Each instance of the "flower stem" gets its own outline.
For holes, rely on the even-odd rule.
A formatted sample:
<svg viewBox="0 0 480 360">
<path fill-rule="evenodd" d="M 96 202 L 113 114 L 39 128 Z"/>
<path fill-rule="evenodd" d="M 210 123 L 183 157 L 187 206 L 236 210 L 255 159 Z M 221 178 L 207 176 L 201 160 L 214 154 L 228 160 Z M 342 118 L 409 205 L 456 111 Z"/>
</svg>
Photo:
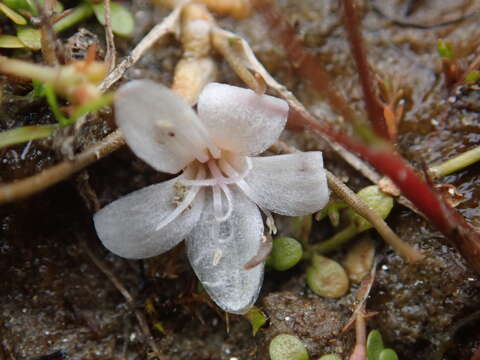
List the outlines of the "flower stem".
<svg viewBox="0 0 480 360">
<path fill-rule="evenodd" d="M 51 136 L 58 127 L 58 125 L 34 125 L 32 126 L 28 126 L 20 127 L 5 131 L 0 132 L 0 148 L 8 146 L 23 143 L 32 140 L 44 138 Z"/>
<path fill-rule="evenodd" d="M 462 169 L 480 160 L 480 146 L 478 146 L 457 156 L 438 165 L 432 166 L 429 170 L 432 175 L 437 179 L 453 173 Z"/>
</svg>

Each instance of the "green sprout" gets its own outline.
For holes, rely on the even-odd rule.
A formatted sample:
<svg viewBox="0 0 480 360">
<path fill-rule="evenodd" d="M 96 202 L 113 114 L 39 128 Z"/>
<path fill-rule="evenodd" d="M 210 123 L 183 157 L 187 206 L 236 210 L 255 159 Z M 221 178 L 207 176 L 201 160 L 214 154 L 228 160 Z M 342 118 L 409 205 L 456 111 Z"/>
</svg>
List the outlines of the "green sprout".
<svg viewBox="0 0 480 360">
<path fill-rule="evenodd" d="M 268 318 L 258 307 L 254 306 L 243 316 L 250 322 L 250 323 L 252 327 L 252 333 L 254 337 L 259 330 L 259 329 L 265 325 L 268 320 Z"/>
<path fill-rule="evenodd" d="M 476 70 L 473 70 L 466 75 L 465 78 L 466 83 L 470 84 L 474 84 L 478 82 L 480 79 L 480 71 Z"/>
<path fill-rule="evenodd" d="M 447 40 L 445 40 L 439 39 L 437 45 L 437 51 L 439 55 L 443 58 L 446 58 L 450 60 L 453 60 L 454 56 L 454 50 L 451 42 Z"/>
</svg>

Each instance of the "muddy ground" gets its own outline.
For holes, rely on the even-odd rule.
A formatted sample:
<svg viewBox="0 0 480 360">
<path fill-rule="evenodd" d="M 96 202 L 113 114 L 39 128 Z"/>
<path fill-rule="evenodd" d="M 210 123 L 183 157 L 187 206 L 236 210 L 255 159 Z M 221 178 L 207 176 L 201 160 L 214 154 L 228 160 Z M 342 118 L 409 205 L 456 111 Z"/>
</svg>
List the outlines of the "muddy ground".
<svg viewBox="0 0 480 360">
<path fill-rule="evenodd" d="M 227 329 L 226 317 L 201 294 L 195 293 L 196 279 L 186 260 L 181 246 L 161 256 L 143 261 L 129 261 L 115 256 L 102 247 L 93 229 L 90 190 L 96 194 L 102 206 L 131 191 L 165 179 L 124 148 L 97 163 L 75 177 L 31 198 L 0 208 L 0 359 L 147 359 L 153 355 L 139 326 L 134 310 L 145 315 L 155 341 L 169 359 L 268 359 L 268 342 L 279 332 L 297 334 L 306 345 L 312 358 L 333 351 L 347 358 L 354 341 L 353 333 L 338 335 L 350 315 L 354 291 L 340 300 L 326 300 L 315 295 L 305 286 L 304 263 L 287 272 L 267 272 L 258 305 L 271 320 L 254 338 L 247 320 L 238 316 L 230 316 Z M 463 48 L 462 62 L 469 63 L 473 60 L 480 35 L 478 20 L 479 1 L 447 0 L 446 1 L 365 1 L 362 11 L 371 64 L 380 76 L 392 76 L 406 92 L 406 114 L 400 125 L 398 150 L 418 168 L 432 164 L 472 148 L 480 140 L 480 90 L 471 87 L 455 95 L 446 89 L 436 48 L 438 38 L 449 39 Z M 387 221 L 404 240 L 421 248 L 427 258 L 422 264 L 413 265 L 405 262 L 371 232 L 377 243 L 377 276 L 367 308 L 380 313 L 367 324 L 381 331 L 388 346 L 394 348 L 402 359 L 469 359 L 480 346 L 480 280 L 451 245 L 425 221 L 404 208 L 397 206 Z M 278 4 L 313 52 L 335 78 L 339 89 L 360 112 L 363 108 L 358 80 L 341 22 L 338 2 L 333 0 L 282 0 Z M 260 16 L 256 14 L 245 20 L 218 19 L 223 26 L 245 36 L 259 57 L 280 82 L 291 88 L 315 114 L 334 117 L 329 108 L 299 77 Z M 7 182 L 36 173 L 61 160 L 58 150 L 47 140 L 0 150 L 0 182 Z M 44 102 L 28 102 L 22 97 L 29 89 L 28 83 L 16 83 L 2 75 L 1 82 L 3 92 L 0 119 L 0 129 L 55 121 Z M 128 79 L 148 77 L 167 84 L 171 81 L 173 66 L 182 52 L 174 40 L 151 50 L 127 75 Z M 480 167 L 476 165 L 443 179 L 442 183 L 453 184 L 464 197 L 457 209 L 475 226 L 480 226 L 478 178 Z M 124 56 L 155 22 L 159 21 L 168 11 L 143 0 L 134 0 L 129 4 L 137 19 L 136 33 L 132 40 L 119 40 L 119 56 Z M 114 128 L 111 112 L 106 112 L 86 126 L 75 147 L 79 150 L 98 140 Z M 346 165 L 329 149 L 325 149 L 326 166 L 340 176 L 347 177 L 355 190 L 369 183 Z M 86 253 L 86 246 L 114 273 L 135 300 L 132 307 Z M 308 134 L 294 134 L 291 140 L 305 149 L 325 148 Z M 311 239 L 318 242 L 333 231 L 326 222 L 315 223 Z M 219 58 L 222 65 L 221 81 L 240 85 L 239 80 Z M 103 37 L 103 28 L 93 21 L 81 25 Z M 160 323 L 165 331 L 157 330 Z"/>
</svg>

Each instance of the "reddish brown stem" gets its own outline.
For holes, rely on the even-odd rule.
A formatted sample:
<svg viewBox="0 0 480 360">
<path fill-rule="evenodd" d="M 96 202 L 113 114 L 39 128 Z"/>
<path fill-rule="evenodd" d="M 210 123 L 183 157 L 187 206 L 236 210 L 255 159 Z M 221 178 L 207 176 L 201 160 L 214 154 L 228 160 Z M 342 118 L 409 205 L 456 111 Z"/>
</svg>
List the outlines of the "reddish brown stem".
<svg viewBox="0 0 480 360">
<path fill-rule="evenodd" d="M 401 191 L 403 195 L 411 201 L 445 236 L 454 242 L 463 256 L 477 272 L 480 272 L 480 235 L 456 210 L 451 207 L 438 195 L 428 185 L 401 156 L 393 152 L 390 146 L 385 143 L 373 146 L 369 146 L 364 143 L 350 137 L 343 132 L 336 131 L 331 126 L 319 123 L 306 118 L 303 114 L 295 113 L 294 119 L 305 127 L 324 134 L 347 149 L 361 156 L 379 171 L 389 177 Z"/>
<path fill-rule="evenodd" d="M 367 60 L 367 52 L 363 38 L 355 0 L 343 0 L 344 8 L 344 25 L 347 31 L 352 55 L 355 61 L 357 68 L 361 85 L 363 91 L 366 111 L 374 129 L 376 134 L 382 138 L 389 139 L 388 129 L 383 114 L 383 107 L 379 101 L 377 94 L 376 87 L 375 78 Z"/>
<path fill-rule="evenodd" d="M 294 66 L 300 75 L 307 80 L 314 89 L 323 97 L 327 99 L 333 110 L 343 117 L 347 121 L 351 123 L 355 123 L 356 119 L 355 115 L 344 98 L 338 92 L 330 75 L 326 72 L 322 66 L 310 53 L 306 51 L 302 41 L 296 37 L 295 31 L 278 11 L 274 10 L 269 1 L 263 1 L 259 0 L 255 5 L 260 12 L 264 15 L 270 27 L 274 29 L 286 51 Z"/>
</svg>

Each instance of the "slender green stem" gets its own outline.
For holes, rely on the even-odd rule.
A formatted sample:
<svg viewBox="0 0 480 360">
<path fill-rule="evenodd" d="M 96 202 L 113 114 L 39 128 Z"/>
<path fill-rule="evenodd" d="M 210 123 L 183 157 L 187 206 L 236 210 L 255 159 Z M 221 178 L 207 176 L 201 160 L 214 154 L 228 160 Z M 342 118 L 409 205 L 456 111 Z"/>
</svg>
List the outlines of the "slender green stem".
<svg viewBox="0 0 480 360">
<path fill-rule="evenodd" d="M 345 228 L 341 231 L 336 233 L 335 235 L 328 239 L 319 243 L 312 245 L 309 247 L 308 251 L 312 251 L 324 254 L 333 251 L 337 249 L 347 242 L 357 234 L 357 230 L 355 224 L 352 223 Z"/>
<path fill-rule="evenodd" d="M 106 93 L 97 99 L 93 100 L 82 106 L 76 109 L 71 118 L 67 120 L 69 124 L 73 124 L 76 120 L 85 115 L 89 113 L 100 109 L 105 106 L 109 105 L 113 100 L 113 93 Z"/>
<path fill-rule="evenodd" d="M 64 117 L 60 111 L 60 110 L 55 92 L 53 87 L 52 84 L 48 83 L 49 84 L 45 84 L 44 90 L 47 101 L 55 117 L 59 123 L 63 126 L 69 125 L 69 118 L 68 120 L 65 116 Z"/>
<path fill-rule="evenodd" d="M 84 20 L 88 18 L 93 15 L 93 10 L 91 5 L 87 3 L 83 3 L 76 7 L 68 14 L 55 23 L 53 26 L 54 31 L 58 33 L 63 31 Z"/>
<path fill-rule="evenodd" d="M 20 127 L 5 131 L 0 132 L 0 148 L 12 145 L 23 143 L 28 141 L 33 140 L 44 138 L 51 136 L 54 132 L 59 126 L 55 124 L 53 125 L 37 125 Z"/>
<path fill-rule="evenodd" d="M 430 167 L 429 172 L 436 178 L 440 178 L 453 173 L 462 169 L 480 160 L 480 146 L 478 146 L 438 165 Z"/>
</svg>

